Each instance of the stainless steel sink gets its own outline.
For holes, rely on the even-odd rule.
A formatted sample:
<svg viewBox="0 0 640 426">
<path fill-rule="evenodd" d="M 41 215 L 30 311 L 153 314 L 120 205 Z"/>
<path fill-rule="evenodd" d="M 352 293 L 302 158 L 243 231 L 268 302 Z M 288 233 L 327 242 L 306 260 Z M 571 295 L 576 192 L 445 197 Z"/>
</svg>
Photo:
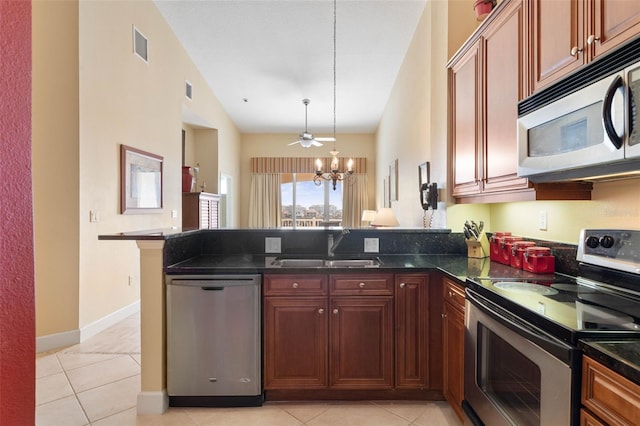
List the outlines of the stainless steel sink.
<svg viewBox="0 0 640 426">
<path fill-rule="evenodd" d="M 309 258 L 277 258 L 270 263 L 274 266 L 294 268 L 316 268 L 320 267 L 333 268 L 368 268 L 380 266 L 381 262 L 378 258 L 371 258 L 363 259 L 359 258 L 355 259 L 331 259 Z"/>
<path fill-rule="evenodd" d="M 299 268 L 312 267 L 324 267 L 326 262 L 322 259 L 315 259 L 293 258 L 283 258 L 281 259 L 277 259 L 272 262 L 272 265 L 283 267 Z"/>
<path fill-rule="evenodd" d="M 325 261 L 325 266 L 338 268 L 343 267 L 378 267 L 381 263 L 379 259 L 375 258 L 373 259 L 334 259 Z"/>
</svg>

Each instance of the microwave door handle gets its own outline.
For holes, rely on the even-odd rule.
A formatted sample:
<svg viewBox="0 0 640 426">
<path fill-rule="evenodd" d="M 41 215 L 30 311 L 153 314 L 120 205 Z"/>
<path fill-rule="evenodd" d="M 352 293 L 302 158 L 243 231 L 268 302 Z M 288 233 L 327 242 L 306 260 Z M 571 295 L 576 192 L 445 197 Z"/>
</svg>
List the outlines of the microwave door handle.
<svg viewBox="0 0 640 426">
<path fill-rule="evenodd" d="M 613 145 L 619 150 L 622 146 L 623 140 L 617 133 L 612 121 L 612 104 L 617 90 L 622 87 L 623 83 L 622 77 L 619 74 L 610 85 L 606 92 L 603 102 L 602 113 L 602 120 L 604 129 Z"/>
</svg>

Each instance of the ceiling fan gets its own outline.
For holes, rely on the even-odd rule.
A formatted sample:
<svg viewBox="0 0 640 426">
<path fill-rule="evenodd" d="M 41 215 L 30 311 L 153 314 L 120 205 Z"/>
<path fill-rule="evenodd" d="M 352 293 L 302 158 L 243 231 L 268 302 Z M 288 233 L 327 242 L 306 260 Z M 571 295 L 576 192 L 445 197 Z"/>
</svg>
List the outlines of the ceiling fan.
<svg viewBox="0 0 640 426">
<path fill-rule="evenodd" d="M 304 132 L 299 135 L 299 139 L 289 144 L 289 146 L 294 145 L 299 143 L 302 147 L 307 148 L 314 146 L 320 146 L 324 145 L 320 142 L 328 142 L 337 140 L 334 137 L 314 138 L 312 134 L 308 132 L 307 127 L 307 108 L 310 101 L 309 99 L 303 99 L 302 101 L 305 106 L 305 128 Z"/>
</svg>

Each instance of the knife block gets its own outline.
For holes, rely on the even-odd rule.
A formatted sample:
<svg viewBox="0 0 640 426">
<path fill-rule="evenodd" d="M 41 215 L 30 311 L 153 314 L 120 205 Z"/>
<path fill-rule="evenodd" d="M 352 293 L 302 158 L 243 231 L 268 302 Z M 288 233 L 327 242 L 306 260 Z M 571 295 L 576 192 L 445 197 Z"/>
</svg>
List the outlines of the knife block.
<svg viewBox="0 0 640 426">
<path fill-rule="evenodd" d="M 485 233 L 482 232 L 477 240 L 475 239 L 465 239 L 467 245 L 469 258 L 484 258 L 489 257 L 490 253 L 489 241 Z"/>
</svg>

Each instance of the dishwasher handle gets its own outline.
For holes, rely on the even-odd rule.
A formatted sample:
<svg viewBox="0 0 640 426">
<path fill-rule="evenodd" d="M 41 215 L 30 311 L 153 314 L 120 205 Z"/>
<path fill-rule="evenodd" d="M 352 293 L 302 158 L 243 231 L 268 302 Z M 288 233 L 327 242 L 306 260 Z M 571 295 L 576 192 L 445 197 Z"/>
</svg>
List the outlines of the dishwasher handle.
<svg viewBox="0 0 640 426">
<path fill-rule="evenodd" d="M 201 289 L 205 291 L 223 291 L 225 287 L 215 286 L 216 287 L 210 286 L 201 286 Z"/>
</svg>

